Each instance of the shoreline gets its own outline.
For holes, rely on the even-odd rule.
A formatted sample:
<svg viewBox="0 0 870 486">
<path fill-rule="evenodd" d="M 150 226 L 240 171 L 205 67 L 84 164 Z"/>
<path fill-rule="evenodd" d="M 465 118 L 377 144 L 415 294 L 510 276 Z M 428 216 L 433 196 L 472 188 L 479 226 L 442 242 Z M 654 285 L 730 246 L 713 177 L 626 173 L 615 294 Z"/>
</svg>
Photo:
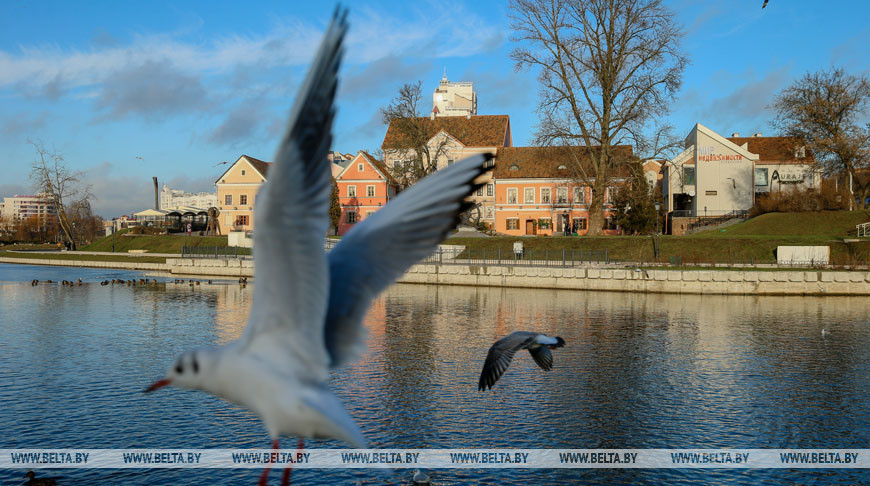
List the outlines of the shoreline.
<svg viewBox="0 0 870 486">
<path fill-rule="evenodd" d="M 777 271 L 697 269 L 656 269 L 648 270 L 607 267 L 552 267 L 454 264 L 416 264 L 397 280 L 398 283 L 418 284 L 605 291 L 651 293 L 737 295 L 797 295 L 820 296 L 838 295 L 855 296 L 870 295 L 870 271 L 822 271 L 815 269 L 783 270 Z M 14 258 L 0 257 L 0 263 L 95 268 L 109 268 L 158 272 L 174 276 L 223 278 L 254 277 L 253 260 L 167 258 L 166 263 L 113 262 Z"/>
</svg>

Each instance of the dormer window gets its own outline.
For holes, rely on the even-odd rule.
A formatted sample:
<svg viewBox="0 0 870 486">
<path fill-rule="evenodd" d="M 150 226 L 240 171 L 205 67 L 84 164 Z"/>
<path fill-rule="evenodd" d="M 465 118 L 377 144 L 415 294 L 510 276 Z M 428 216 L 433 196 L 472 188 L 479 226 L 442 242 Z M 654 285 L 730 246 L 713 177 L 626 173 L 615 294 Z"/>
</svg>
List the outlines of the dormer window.
<svg viewBox="0 0 870 486">
<path fill-rule="evenodd" d="M 797 159 L 801 159 L 806 157 L 806 155 L 805 146 L 801 146 L 795 150 L 795 158 Z"/>
<path fill-rule="evenodd" d="M 513 172 L 514 171 L 518 171 L 520 167 L 515 164 L 514 164 L 510 166 L 509 170 Z"/>
<path fill-rule="evenodd" d="M 363 172 L 364 170 L 364 165 L 363 163 L 359 163 L 358 166 L 358 170 L 359 172 Z"/>
<path fill-rule="evenodd" d="M 567 167 L 564 165 L 560 165 L 556 168 L 559 170 L 567 170 Z"/>
</svg>

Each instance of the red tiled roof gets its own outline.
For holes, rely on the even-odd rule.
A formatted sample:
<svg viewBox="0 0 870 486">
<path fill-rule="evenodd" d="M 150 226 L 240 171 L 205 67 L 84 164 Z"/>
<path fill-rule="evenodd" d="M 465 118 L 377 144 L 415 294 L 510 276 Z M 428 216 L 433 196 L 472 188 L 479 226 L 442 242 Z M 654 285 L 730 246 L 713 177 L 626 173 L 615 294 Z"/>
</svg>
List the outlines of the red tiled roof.
<svg viewBox="0 0 870 486">
<path fill-rule="evenodd" d="M 272 163 L 263 161 L 243 154 L 244 155 L 240 156 L 246 158 L 251 164 L 257 170 L 266 178 L 269 167 Z"/>
<path fill-rule="evenodd" d="M 744 144 L 748 144 L 747 149 L 749 152 L 760 155 L 757 163 L 761 164 L 774 162 L 779 163 L 804 164 L 811 164 L 815 162 L 814 156 L 808 146 L 805 150 L 805 158 L 796 158 L 795 150 L 805 145 L 803 140 L 797 137 L 732 137 L 727 139 L 740 147 Z"/>
<path fill-rule="evenodd" d="M 573 147 L 560 146 L 556 147 L 519 147 L 499 148 L 496 155 L 496 163 L 493 179 L 522 178 L 576 178 L 575 160 L 579 160 L 583 163 L 589 163 L 589 157 L 586 147 Z M 625 160 L 634 159 L 632 147 L 625 145 L 612 147 L 615 158 Z M 626 164 L 621 164 L 613 175 L 619 177 L 624 177 L 628 175 L 628 168 Z"/>
<path fill-rule="evenodd" d="M 421 123 L 428 138 L 433 137 L 443 130 L 458 140 L 467 147 L 502 147 L 510 140 L 508 115 L 478 115 L 468 118 L 463 116 L 437 117 L 433 119 L 426 117 L 395 119 L 391 121 L 381 147 L 385 149 L 409 148 L 408 144 L 403 142 L 403 124 L 410 123 Z"/>
</svg>

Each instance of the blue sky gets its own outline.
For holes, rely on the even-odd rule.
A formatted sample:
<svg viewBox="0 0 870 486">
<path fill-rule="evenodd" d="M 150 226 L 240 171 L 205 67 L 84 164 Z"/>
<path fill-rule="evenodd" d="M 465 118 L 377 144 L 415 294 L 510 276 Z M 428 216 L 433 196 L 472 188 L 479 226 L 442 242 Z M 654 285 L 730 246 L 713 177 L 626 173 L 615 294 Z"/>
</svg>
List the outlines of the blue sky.
<svg viewBox="0 0 870 486">
<path fill-rule="evenodd" d="M 96 195 L 95 208 L 98 214 L 109 217 L 144 209 L 153 201 L 151 177 L 186 191 L 214 190 L 212 184 L 225 166 L 214 165 L 247 154 L 271 162 L 287 114 L 311 56 L 334 9 L 333 2 L 98 1 L 80 2 L 3 0 L 0 9 L 0 196 L 33 192 L 27 173 L 36 153 L 27 140 L 37 140 L 61 153 L 71 168 L 84 172 Z M 377 116 L 403 83 L 422 80 L 426 106 L 445 68 L 451 81 L 474 81 L 479 101 L 478 114 L 509 114 L 515 146 L 530 145 L 535 130 L 538 89 L 535 72 L 516 71 L 509 55 L 512 47 L 507 1 L 432 2 L 384 1 L 359 2 L 350 8 L 351 29 L 339 93 L 334 149 L 344 152 L 378 149 L 386 129 Z M 769 105 L 774 95 L 804 73 L 840 64 L 853 74 L 869 72 L 870 3 L 863 1 L 772 0 L 762 11 L 763 0 L 665 0 L 684 28 L 683 48 L 692 61 L 667 121 L 682 135 L 698 121 L 726 136 L 733 132 L 772 134 Z"/>
</svg>

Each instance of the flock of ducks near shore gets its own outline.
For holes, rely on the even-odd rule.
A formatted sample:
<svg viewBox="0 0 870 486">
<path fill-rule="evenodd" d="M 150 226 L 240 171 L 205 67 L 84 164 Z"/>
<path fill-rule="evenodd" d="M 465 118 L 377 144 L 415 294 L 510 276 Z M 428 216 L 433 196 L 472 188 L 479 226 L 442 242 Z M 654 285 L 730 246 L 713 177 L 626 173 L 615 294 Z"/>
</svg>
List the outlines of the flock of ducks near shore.
<svg viewBox="0 0 870 486">
<path fill-rule="evenodd" d="M 99 282 L 101 286 L 114 285 L 140 286 L 157 285 L 158 281 L 155 279 L 149 279 L 141 278 L 130 280 L 118 279 L 104 280 Z M 66 287 L 72 287 L 81 286 L 88 283 L 79 278 L 74 281 L 63 280 L 59 282 L 49 280 L 45 280 L 41 281 L 37 279 L 31 281 L 31 286 L 37 286 L 40 284 L 59 284 Z M 190 287 L 201 285 L 203 281 L 195 280 L 173 279 L 172 284 L 183 284 L 187 283 Z M 237 281 L 241 287 L 246 287 L 247 283 L 247 277 L 242 277 Z M 211 285 L 214 283 L 210 278 L 205 284 Z"/>
</svg>

